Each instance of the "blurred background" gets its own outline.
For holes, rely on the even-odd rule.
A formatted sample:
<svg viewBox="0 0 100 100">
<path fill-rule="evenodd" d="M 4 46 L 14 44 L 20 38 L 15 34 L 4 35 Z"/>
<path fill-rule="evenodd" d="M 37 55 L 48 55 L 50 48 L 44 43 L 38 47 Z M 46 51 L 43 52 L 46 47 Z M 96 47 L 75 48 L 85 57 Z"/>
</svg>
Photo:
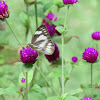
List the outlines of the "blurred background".
<svg viewBox="0 0 100 100">
<path fill-rule="evenodd" d="M 76 95 L 79 99 L 83 98 L 84 95 L 89 96 L 90 96 L 90 90 L 89 86 L 90 82 L 90 64 L 83 64 L 82 61 L 82 54 L 85 48 L 89 47 L 93 47 L 97 49 L 95 44 L 98 44 L 98 51 L 100 54 L 100 41 L 95 41 L 91 38 L 91 34 L 96 31 L 100 31 L 100 0 L 79 0 L 79 2 L 74 5 L 70 7 L 68 14 L 67 20 L 69 21 L 67 22 L 68 28 L 68 34 L 72 35 L 76 35 L 80 37 L 80 42 L 78 39 L 74 38 L 64 46 L 64 57 L 66 61 L 70 61 L 73 56 L 77 56 L 79 60 L 78 59 L 79 66 L 75 66 L 75 67 L 71 75 L 71 77 L 68 81 L 65 86 L 65 91 L 66 91 L 79 88 L 79 87 L 83 87 L 86 91 L 85 93 L 81 93 Z M 17 91 L 20 89 L 19 83 L 18 81 L 21 70 L 22 64 L 18 63 L 20 60 L 19 49 L 20 47 L 18 43 L 13 35 L 11 31 L 5 22 L 0 22 L 0 88 L 7 88 L 12 85 L 15 86 Z M 9 18 L 7 19 L 9 23 L 15 32 L 17 37 L 21 43 L 21 44 L 25 46 L 31 42 L 32 36 L 36 30 L 35 18 L 34 13 L 34 5 L 30 5 L 29 8 L 30 21 L 31 25 L 31 30 L 29 30 L 29 33 L 26 42 L 25 35 L 26 32 L 25 23 L 27 23 L 26 7 L 24 1 L 25 0 L 6 0 L 6 5 L 7 3 L 10 13 Z M 44 58 L 42 62 L 42 69 L 44 73 L 48 77 L 52 80 L 52 84 L 55 88 L 57 92 L 58 90 L 58 86 L 60 89 L 57 78 L 54 74 L 50 76 L 50 72 L 47 70 L 50 69 L 50 63 Z M 54 4 L 44 13 L 45 15 L 50 11 L 51 11 L 59 18 L 65 18 L 66 7 L 62 7 L 57 13 L 57 8 Z M 99 84 L 100 80 L 100 63 L 97 63 L 93 65 L 93 84 Z M 9 93 L 9 95 L 1 95 L 0 100 L 11 100 L 15 99 L 16 100 L 21 100 L 18 98 L 20 98 L 19 94 L 15 93 L 12 96 L 12 93 Z M 55 0 L 37 0 L 41 2 L 38 6 L 38 11 L 41 16 L 41 9 L 43 9 L 43 5 L 50 3 L 52 4 L 55 3 Z M 99 100 L 100 96 L 99 97 L 100 89 L 94 89 L 94 94 L 95 100 Z M 69 64 L 66 64 L 65 73 L 67 76 L 71 69 L 71 64 L 67 63 Z M 42 85 L 43 83 L 44 85 L 43 80 L 40 75 L 40 77 L 35 78 L 35 82 Z M 43 18 L 41 17 L 42 16 L 38 17 L 38 23 L 40 27 Z M 61 54 L 61 44 L 58 44 L 59 49 Z M 45 88 L 43 88 L 45 93 L 46 93 Z M 53 94 L 50 90 L 51 95 L 53 95 Z M 13 88 L 11 91 L 13 92 Z"/>
</svg>

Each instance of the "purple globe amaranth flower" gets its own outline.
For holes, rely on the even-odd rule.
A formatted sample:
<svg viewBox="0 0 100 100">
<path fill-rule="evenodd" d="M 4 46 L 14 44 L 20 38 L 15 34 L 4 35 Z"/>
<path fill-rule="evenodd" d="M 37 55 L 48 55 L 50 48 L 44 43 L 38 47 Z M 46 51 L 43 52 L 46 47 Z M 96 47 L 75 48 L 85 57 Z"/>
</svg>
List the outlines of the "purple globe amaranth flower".
<svg viewBox="0 0 100 100">
<path fill-rule="evenodd" d="M 49 32 L 50 36 L 53 36 L 56 32 L 55 28 L 56 26 L 54 24 L 50 25 L 47 21 L 43 19 L 42 22 L 43 25 L 47 25 L 46 26 Z M 54 21 L 52 20 L 57 21 L 57 17 L 54 17 L 56 16 L 52 13 L 48 13 L 46 17 L 49 21 Z"/>
<path fill-rule="evenodd" d="M 25 80 L 27 79 L 23 78 L 21 80 L 22 83 L 25 83 Z"/>
<path fill-rule="evenodd" d="M 57 21 L 57 17 L 54 17 L 56 16 L 52 13 L 48 13 L 46 16 L 46 18 L 50 20 L 50 21 L 55 20 L 53 21 Z M 43 18 L 42 23 L 44 25 L 48 25 L 49 23 L 45 20 Z"/>
<path fill-rule="evenodd" d="M 0 1 L 0 19 L 3 20 L 9 16 L 9 12 L 8 7 L 5 3 L 4 1 Z"/>
<path fill-rule="evenodd" d="M 57 43 L 54 43 L 55 49 L 54 53 L 51 55 L 45 55 L 45 56 L 49 62 L 50 62 L 54 63 L 58 61 L 59 57 L 59 50 L 57 45 L 55 44 Z"/>
<path fill-rule="evenodd" d="M 25 63 L 33 63 L 38 56 L 38 55 L 37 51 L 32 49 L 31 47 L 27 46 L 25 49 L 23 46 L 23 48 L 20 52 L 22 62 Z"/>
<path fill-rule="evenodd" d="M 93 48 L 87 47 L 89 48 L 86 48 L 83 54 L 83 59 L 87 61 L 87 62 L 94 63 L 97 59 L 99 54 L 97 50 Z"/>
<path fill-rule="evenodd" d="M 54 25 L 48 25 L 50 24 L 46 25 L 47 28 L 50 35 L 51 36 L 53 36 L 56 32 L 55 27 L 57 27 L 53 24 Z"/>
<path fill-rule="evenodd" d="M 72 57 L 72 60 L 75 64 L 78 60 L 78 58 L 76 57 Z"/>
<path fill-rule="evenodd" d="M 83 100 L 95 100 L 93 98 L 87 97 L 82 98 L 84 99 L 80 99 Z"/>
<path fill-rule="evenodd" d="M 78 0 L 63 0 L 63 3 L 66 4 L 73 4 L 78 2 Z"/>
<path fill-rule="evenodd" d="M 100 40 L 100 32 L 93 32 L 92 37 L 94 40 Z"/>
</svg>

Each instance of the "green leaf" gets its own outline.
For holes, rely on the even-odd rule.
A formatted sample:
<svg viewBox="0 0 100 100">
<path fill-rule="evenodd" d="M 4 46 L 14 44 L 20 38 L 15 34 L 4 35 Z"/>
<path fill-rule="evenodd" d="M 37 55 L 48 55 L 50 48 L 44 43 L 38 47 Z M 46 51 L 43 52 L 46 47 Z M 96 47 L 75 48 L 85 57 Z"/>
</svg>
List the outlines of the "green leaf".
<svg viewBox="0 0 100 100">
<path fill-rule="evenodd" d="M 26 79 L 26 74 L 24 75 L 22 71 L 19 77 L 19 85 L 25 87 L 26 83 L 27 82 L 23 83 L 21 81 L 21 79 L 24 78 Z M 33 70 L 30 70 L 28 73 L 28 85 L 31 81 L 33 76 Z"/>
<path fill-rule="evenodd" d="M 59 100 L 61 99 L 57 96 L 53 96 L 55 97 L 50 97 L 46 99 L 48 100 Z"/>
<path fill-rule="evenodd" d="M 29 100 L 33 100 L 31 99 L 35 98 L 35 100 L 46 100 L 47 97 L 46 96 L 41 87 L 37 85 L 34 85 L 29 92 Z"/>
<path fill-rule="evenodd" d="M 5 94 L 7 94 L 7 91 L 5 89 L 1 88 L 0 89 L 0 95 Z"/>
<path fill-rule="evenodd" d="M 68 32 L 68 30 L 65 30 L 65 28 L 61 26 L 57 26 L 56 29 L 59 33 L 64 34 Z"/>
<path fill-rule="evenodd" d="M 59 8 L 63 7 L 64 5 L 62 1 L 60 0 L 56 0 L 54 1 L 56 6 Z"/>
<path fill-rule="evenodd" d="M 15 85 L 12 84 L 11 86 L 5 89 L 1 88 L 0 89 L 0 95 L 4 94 L 11 95 L 15 94 L 17 89 L 16 89 Z"/>
<path fill-rule="evenodd" d="M 60 18 L 56 21 L 52 21 L 53 24 L 57 26 L 63 25 L 65 20 L 63 19 L 65 18 Z"/>
<path fill-rule="evenodd" d="M 62 99 L 60 100 L 64 100 L 68 94 L 66 94 L 68 93 L 64 94 L 60 97 Z"/>
<path fill-rule="evenodd" d="M 61 77 L 62 73 L 61 75 L 61 67 L 59 66 L 51 69 L 49 74 L 48 77 L 51 78 L 57 77 Z"/>
<path fill-rule="evenodd" d="M 67 91 L 67 95 L 74 95 L 79 93 L 84 92 L 84 90 L 80 88 L 79 89 L 71 90 Z"/>
<path fill-rule="evenodd" d="M 43 8 L 43 11 L 46 12 L 50 7 L 54 5 L 54 4 L 50 2 L 46 4 L 45 4 Z"/>
<path fill-rule="evenodd" d="M 24 26 L 27 27 L 29 23 L 28 18 L 26 13 L 21 13 L 19 17 L 19 18 Z"/>
<path fill-rule="evenodd" d="M 74 96 L 65 96 L 67 97 L 63 100 L 78 100 L 80 99 Z"/>
<path fill-rule="evenodd" d="M 23 62 L 22 69 L 22 70 L 24 74 L 32 69 L 32 68 L 34 64 L 37 60 L 35 60 L 34 63 L 28 63 L 30 64 L 24 63 Z"/>
<path fill-rule="evenodd" d="M 61 100 L 68 100 L 68 98 L 70 98 L 69 100 L 72 100 L 71 98 L 77 98 L 73 96 L 69 96 L 69 95 L 74 95 L 85 91 L 80 88 L 79 89 L 75 89 L 75 90 L 69 90 L 69 91 L 67 91 L 68 92 L 62 95 L 61 97 Z M 77 100 L 77 99 L 75 99 L 75 100 Z M 74 99 L 73 99 L 74 100 Z"/>
<path fill-rule="evenodd" d="M 68 34 L 67 34 L 65 35 L 64 36 L 64 42 L 65 44 L 69 42 L 72 38 L 74 36 L 72 36 Z M 61 44 L 62 42 L 61 37 L 59 36 L 60 37 L 56 36 L 52 38 L 53 41 Z"/>
<path fill-rule="evenodd" d="M 7 94 L 10 95 L 15 94 L 17 90 L 16 86 L 12 84 L 10 87 L 6 88 Z"/>
<path fill-rule="evenodd" d="M 92 63 L 88 62 L 84 60 L 80 62 L 79 65 L 86 65 L 91 66 Z"/>
</svg>

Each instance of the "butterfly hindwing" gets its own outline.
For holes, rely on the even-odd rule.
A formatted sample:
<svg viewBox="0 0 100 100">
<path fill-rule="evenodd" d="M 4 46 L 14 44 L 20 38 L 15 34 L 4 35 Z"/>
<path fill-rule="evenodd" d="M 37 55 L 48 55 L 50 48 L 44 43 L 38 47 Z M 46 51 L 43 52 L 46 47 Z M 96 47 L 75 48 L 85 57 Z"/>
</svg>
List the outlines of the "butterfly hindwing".
<svg viewBox="0 0 100 100">
<path fill-rule="evenodd" d="M 54 49 L 54 45 L 50 38 L 49 32 L 48 31 L 45 25 L 41 25 L 37 30 L 34 35 L 33 35 L 31 44 L 28 45 L 39 52 L 49 55 L 52 55 L 54 51 L 55 47 Z"/>
</svg>

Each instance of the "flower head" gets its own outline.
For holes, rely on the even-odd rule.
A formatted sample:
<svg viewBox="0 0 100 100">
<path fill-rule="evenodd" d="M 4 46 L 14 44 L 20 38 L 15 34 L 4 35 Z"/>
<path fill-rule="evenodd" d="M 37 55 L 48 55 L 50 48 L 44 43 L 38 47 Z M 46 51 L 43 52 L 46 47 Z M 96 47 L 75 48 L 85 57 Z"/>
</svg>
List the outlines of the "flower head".
<svg viewBox="0 0 100 100">
<path fill-rule="evenodd" d="M 23 48 L 20 52 L 22 62 L 25 63 L 33 63 L 37 57 L 38 55 L 37 51 L 32 49 L 31 47 L 27 46 L 25 49 L 23 46 Z"/>
<path fill-rule="evenodd" d="M 54 17 L 56 16 L 52 13 L 48 13 L 46 16 L 46 18 L 50 20 L 50 21 L 55 20 L 53 21 L 57 21 L 57 17 Z M 48 25 L 49 23 L 45 20 L 43 18 L 42 23 L 44 25 Z"/>
<path fill-rule="evenodd" d="M 73 4 L 78 2 L 78 0 L 63 0 L 63 3 L 66 4 Z"/>
<path fill-rule="evenodd" d="M 76 57 L 72 57 L 72 60 L 75 64 L 78 60 L 78 58 Z"/>
<path fill-rule="evenodd" d="M 50 24 L 46 25 L 47 28 L 50 35 L 51 36 L 53 36 L 56 32 L 55 27 L 57 27 L 53 24 L 54 25 L 48 25 Z"/>
<path fill-rule="evenodd" d="M 100 32 L 93 32 L 92 37 L 94 40 L 100 40 Z"/>
<path fill-rule="evenodd" d="M 3 20 L 8 17 L 9 13 L 8 7 L 5 3 L 4 1 L 0 1 L 0 19 Z"/>
<path fill-rule="evenodd" d="M 25 80 L 27 79 L 23 78 L 21 80 L 22 83 L 25 83 Z"/>
<path fill-rule="evenodd" d="M 93 48 L 87 47 L 89 48 L 86 48 L 83 54 L 83 59 L 87 61 L 87 62 L 94 63 L 97 59 L 99 54 L 97 50 Z"/>
<path fill-rule="evenodd" d="M 57 43 L 54 43 L 55 49 L 54 53 L 51 55 L 45 55 L 45 56 L 49 62 L 56 63 L 54 62 L 58 61 L 59 57 L 59 50 L 56 44 Z"/>
<path fill-rule="evenodd" d="M 80 99 L 83 100 L 95 100 L 93 98 L 87 97 L 82 98 L 84 99 Z"/>
</svg>

